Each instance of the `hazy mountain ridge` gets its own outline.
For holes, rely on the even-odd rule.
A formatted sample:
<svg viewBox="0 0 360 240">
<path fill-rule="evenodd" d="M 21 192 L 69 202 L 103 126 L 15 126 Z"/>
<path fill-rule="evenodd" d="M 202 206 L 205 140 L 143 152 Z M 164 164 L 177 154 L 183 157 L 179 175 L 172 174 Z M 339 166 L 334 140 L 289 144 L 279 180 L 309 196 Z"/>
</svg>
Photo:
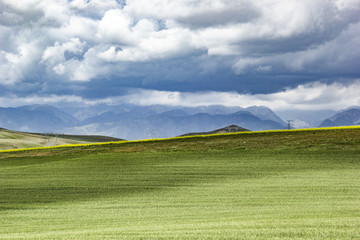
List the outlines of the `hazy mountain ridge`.
<svg viewBox="0 0 360 240">
<path fill-rule="evenodd" d="M 9 129 L 21 131 L 40 132 L 53 132 L 75 134 L 103 135 L 127 139 L 140 139 L 158 137 L 172 137 L 191 132 L 206 132 L 226 126 L 234 124 L 253 131 L 257 130 L 282 129 L 286 127 L 286 123 L 270 109 L 265 107 L 260 107 L 254 106 L 249 108 L 216 106 L 188 107 L 175 107 L 158 105 L 148 106 L 138 106 L 125 104 L 123 105 L 100 107 L 96 106 L 88 109 L 79 109 L 78 113 L 74 108 L 72 114 L 67 113 L 53 106 L 45 105 L 32 105 L 15 108 L 0 108 L 0 126 Z M 75 115 L 83 120 L 79 120 L 73 116 Z"/>
<path fill-rule="evenodd" d="M 319 126 L 320 127 L 325 127 L 340 126 L 344 126 L 359 125 L 360 123 L 360 108 L 358 107 L 353 107 L 346 109 L 339 112 L 333 116 L 324 120 Z"/>
<path fill-rule="evenodd" d="M 225 126 L 235 124 L 248 129 L 252 130 L 285 129 L 285 122 L 278 117 L 272 110 L 264 107 L 259 107 L 258 111 L 255 106 L 250 109 L 253 113 L 244 108 L 236 107 L 228 108 L 223 106 L 186 107 L 182 108 L 178 107 L 158 106 L 149 106 L 147 107 L 126 105 L 125 107 L 119 106 L 115 107 L 110 111 L 105 112 L 91 118 L 86 119 L 82 124 L 66 131 L 75 132 L 82 134 L 92 134 L 97 133 L 102 135 L 106 135 L 120 137 L 127 139 L 140 139 L 158 137 L 171 137 L 191 132 L 205 132 L 224 127 Z"/>
<path fill-rule="evenodd" d="M 41 112 L 45 114 L 51 114 L 55 117 L 59 119 L 63 122 L 67 124 L 77 124 L 79 121 L 74 117 L 68 113 L 65 112 L 58 109 L 58 108 L 48 105 L 42 105 L 39 104 L 35 105 L 29 105 L 18 107 L 21 109 L 22 109 L 35 112 Z"/>
<path fill-rule="evenodd" d="M 18 131 L 39 132 L 50 132 L 59 131 L 64 128 L 72 126 L 78 123 L 78 120 L 69 114 L 60 110 L 55 107 L 50 106 L 46 105 L 30 105 L 16 108 L 0 108 L 0 127 L 4 128 Z"/>
<path fill-rule="evenodd" d="M 308 128 L 317 127 L 326 119 L 336 114 L 337 112 L 338 111 L 328 110 L 305 110 L 292 109 L 288 110 L 276 111 L 276 114 L 281 118 L 285 120 L 292 120 L 291 125 L 294 128 Z"/>
</svg>

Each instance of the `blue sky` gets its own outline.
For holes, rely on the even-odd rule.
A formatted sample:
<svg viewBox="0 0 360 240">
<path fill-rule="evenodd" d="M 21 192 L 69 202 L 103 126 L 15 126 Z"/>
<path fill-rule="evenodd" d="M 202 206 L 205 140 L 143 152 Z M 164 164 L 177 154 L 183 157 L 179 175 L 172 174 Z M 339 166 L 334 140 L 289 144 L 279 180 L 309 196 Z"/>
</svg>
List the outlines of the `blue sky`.
<svg viewBox="0 0 360 240">
<path fill-rule="evenodd" d="M 186 106 L 213 105 L 242 106 L 263 105 L 276 110 L 297 109 L 305 110 L 330 109 L 336 110 L 360 104 L 360 0 L 144 0 L 116 1 L 112 0 L 0 0 L 0 106 L 8 107 L 29 104 L 76 104 L 80 106 L 101 103 L 113 104 L 130 103 L 141 105 L 161 104 Z"/>
</svg>

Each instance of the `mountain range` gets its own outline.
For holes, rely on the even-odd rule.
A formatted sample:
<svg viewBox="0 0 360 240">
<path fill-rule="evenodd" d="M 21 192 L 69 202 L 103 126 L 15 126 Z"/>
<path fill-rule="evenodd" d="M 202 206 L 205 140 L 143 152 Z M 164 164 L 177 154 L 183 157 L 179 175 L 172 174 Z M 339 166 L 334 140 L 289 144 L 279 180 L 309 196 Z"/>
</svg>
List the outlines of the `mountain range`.
<svg viewBox="0 0 360 240">
<path fill-rule="evenodd" d="M 80 125 L 65 129 L 69 132 L 83 134 L 97 134 L 132 139 L 156 138 L 171 137 L 176 136 L 191 132 L 208 132 L 229 125 L 235 124 L 250 130 L 282 129 L 286 127 L 285 122 L 269 109 L 264 107 L 255 107 L 245 108 L 235 107 L 229 108 L 222 106 L 211 106 L 207 107 L 183 108 L 163 106 L 145 106 L 122 105 L 112 107 L 106 111 L 83 120 Z"/>
<path fill-rule="evenodd" d="M 0 127 L 13 130 L 30 132 L 90 135 L 101 135 L 121 138 L 130 140 L 137 139 L 171 137 L 193 132 L 207 132 L 230 125 L 235 124 L 250 130 L 284 129 L 286 126 L 285 122 L 280 118 L 269 108 L 256 106 L 247 108 L 218 106 L 188 107 L 174 107 L 158 105 L 150 106 L 139 106 L 127 104 L 113 106 L 94 106 L 87 108 L 72 109 L 72 111 L 68 112 L 56 107 L 48 105 L 31 105 L 14 108 L 0 108 Z"/>
<path fill-rule="evenodd" d="M 101 105 L 96 105 L 85 108 L 76 108 L 76 107 L 64 109 L 58 107 L 47 105 L 31 105 L 12 108 L 0 108 L 0 127 L 18 131 L 48 133 L 89 135 L 99 135 L 108 136 L 131 140 L 139 139 L 172 137 L 194 132 L 208 132 L 231 125 L 237 125 L 243 128 L 253 131 L 275 129 L 283 129 L 287 128 L 287 123 L 283 120 L 269 108 L 261 106 L 254 106 L 246 108 L 236 107 L 214 106 L 188 107 L 177 107 L 160 105 L 144 106 L 125 104 L 113 106 L 103 104 Z M 326 118 L 317 117 L 317 121 L 323 126 L 356 125 L 360 123 L 360 108 L 351 108 L 339 112 L 324 120 Z M 332 112 L 328 111 L 326 117 Z M 298 122 L 302 120 L 297 119 Z"/>
<path fill-rule="evenodd" d="M 320 127 L 328 127 L 339 126 L 343 126 L 360 125 L 360 108 L 358 107 L 352 107 L 345 110 L 343 110 L 339 112 L 333 116 L 324 120 L 319 126 Z"/>
<path fill-rule="evenodd" d="M 52 132 L 78 124 L 78 120 L 66 112 L 62 111 L 55 107 L 48 105 L 30 105 L 14 108 L 0 108 L 0 127 L 4 128 L 18 131 L 35 132 L 42 132 L 40 133 Z"/>
</svg>

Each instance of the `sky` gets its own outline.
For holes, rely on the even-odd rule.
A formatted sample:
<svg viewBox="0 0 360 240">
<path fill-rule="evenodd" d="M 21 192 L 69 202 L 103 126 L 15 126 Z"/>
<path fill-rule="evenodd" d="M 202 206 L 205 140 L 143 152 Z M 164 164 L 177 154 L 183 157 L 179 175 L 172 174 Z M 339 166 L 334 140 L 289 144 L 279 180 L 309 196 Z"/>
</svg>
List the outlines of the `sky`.
<svg viewBox="0 0 360 240">
<path fill-rule="evenodd" d="M 11 107 L 29 104 L 69 104 L 83 106 L 104 103 L 111 105 L 126 103 L 141 105 L 160 104 L 178 106 L 219 105 L 248 107 L 254 105 L 262 105 L 277 110 L 297 109 L 306 110 L 332 109 L 337 110 L 360 104 L 360 0 L 151 0 L 0 0 L 0 107 Z"/>
</svg>

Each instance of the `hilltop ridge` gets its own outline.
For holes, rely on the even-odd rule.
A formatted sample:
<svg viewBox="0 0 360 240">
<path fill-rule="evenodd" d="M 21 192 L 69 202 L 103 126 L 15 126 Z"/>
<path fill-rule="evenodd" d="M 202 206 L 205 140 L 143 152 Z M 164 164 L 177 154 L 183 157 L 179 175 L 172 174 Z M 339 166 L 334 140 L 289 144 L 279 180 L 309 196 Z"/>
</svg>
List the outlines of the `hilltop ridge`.
<svg viewBox="0 0 360 240">
<path fill-rule="evenodd" d="M 209 135 L 213 134 L 228 133 L 241 132 L 250 131 L 250 130 L 240 127 L 236 125 L 229 125 L 229 126 L 222 128 L 211 131 L 205 132 L 195 132 L 179 135 L 181 136 L 185 136 L 202 135 Z"/>
</svg>

